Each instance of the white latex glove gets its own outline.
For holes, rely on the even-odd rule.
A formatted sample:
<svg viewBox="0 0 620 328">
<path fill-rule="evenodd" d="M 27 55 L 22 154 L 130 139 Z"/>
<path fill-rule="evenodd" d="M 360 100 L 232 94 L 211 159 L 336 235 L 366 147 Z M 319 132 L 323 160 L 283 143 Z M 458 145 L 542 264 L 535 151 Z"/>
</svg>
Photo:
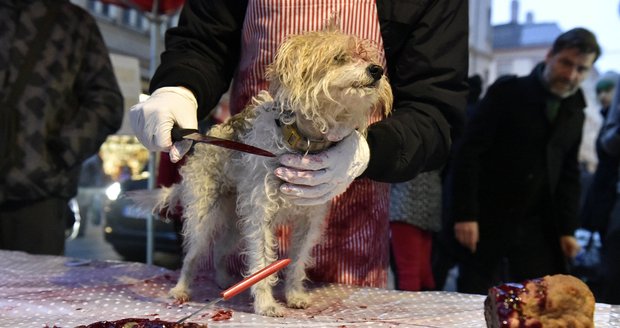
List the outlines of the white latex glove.
<svg viewBox="0 0 620 328">
<path fill-rule="evenodd" d="M 316 205 L 326 203 L 338 195 L 344 193 L 353 180 L 364 172 L 368 164 L 370 153 L 368 145 L 364 137 L 357 130 L 352 133 L 334 146 L 320 153 L 307 155 L 297 154 L 285 154 L 280 156 L 279 160 L 283 167 L 279 167 L 274 171 L 277 176 L 286 182 L 280 186 L 280 191 L 296 205 Z"/>
<path fill-rule="evenodd" d="M 197 103 L 196 99 L 191 91 L 182 87 L 165 87 L 155 90 L 148 99 L 131 107 L 129 114 L 131 125 L 139 141 L 148 149 L 152 151 L 161 151 L 170 152 L 170 158 L 173 163 L 179 161 L 189 149 L 184 141 L 179 143 L 178 147 L 172 143 L 171 134 L 172 128 L 175 124 L 182 128 L 189 129 L 197 129 L 198 124 L 197 117 Z"/>
</svg>

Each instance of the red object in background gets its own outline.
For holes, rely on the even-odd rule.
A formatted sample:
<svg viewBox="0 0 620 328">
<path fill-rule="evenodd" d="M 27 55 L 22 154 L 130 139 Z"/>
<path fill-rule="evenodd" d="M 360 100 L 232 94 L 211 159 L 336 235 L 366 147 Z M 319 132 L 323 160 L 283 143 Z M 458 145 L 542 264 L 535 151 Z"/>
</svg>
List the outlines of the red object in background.
<svg viewBox="0 0 620 328">
<path fill-rule="evenodd" d="M 129 8 L 135 8 L 145 12 L 153 12 L 153 5 L 155 1 L 151 0 L 101 0 L 101 2 L 109 4 L 116 5 Z M 166 15 L 171 14 L 178 10 L 184 3 L 184 0 L 159 0 L 158 8 L 157 13 Z"/>
</svg>

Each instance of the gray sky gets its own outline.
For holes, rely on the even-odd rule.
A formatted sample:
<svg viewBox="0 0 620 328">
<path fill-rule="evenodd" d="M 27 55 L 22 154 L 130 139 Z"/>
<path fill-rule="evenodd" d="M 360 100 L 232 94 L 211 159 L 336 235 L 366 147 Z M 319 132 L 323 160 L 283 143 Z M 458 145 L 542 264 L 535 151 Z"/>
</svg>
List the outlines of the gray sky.
<svg viewBox="0 0 620 328">
<path fill-rule="evenodd" d="M 620 73 L 620 0 L 520 0 L 519 22 L 524 22 L 527 12 L 534 12 L 534 22 L 542 23 L 547 22 L 556 22 L 563 31 L 576 27 L 585 27 L 595 33 L 602 48 L 603 53 L 595 65 L 602 74 L 612 69 Z M 492 0 L 492 24 L 500 24 L 507 23 L 510 19 L 510 8 L 511 0 Z"/>
</svg>

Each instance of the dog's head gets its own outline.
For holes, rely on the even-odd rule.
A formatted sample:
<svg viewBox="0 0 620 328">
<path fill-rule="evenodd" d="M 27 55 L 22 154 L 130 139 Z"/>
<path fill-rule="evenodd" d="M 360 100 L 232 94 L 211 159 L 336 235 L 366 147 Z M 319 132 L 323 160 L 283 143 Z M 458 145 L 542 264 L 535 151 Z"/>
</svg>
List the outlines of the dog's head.
<svg viewBox="0 0 620 328">
<path fill-rule="evenodd" d="M 313 32 L 288 37 L 281 46 L 267 72 L 267 78 L 270 83 L 270 94 L 283 110 L 293 110 L 299 128 L 313 137 L 327 138 L 331 141 L 338 141 L 357 128 L 361 133 L 365 132 L 371 115 L 377 110 L 384 109 L 386 115 L 391 111 L 392 101 L 392 93 L 383 68 L 380 64 L 377 47 L 368 41 L 344 34 L 336 29 Z"/>
</svg>

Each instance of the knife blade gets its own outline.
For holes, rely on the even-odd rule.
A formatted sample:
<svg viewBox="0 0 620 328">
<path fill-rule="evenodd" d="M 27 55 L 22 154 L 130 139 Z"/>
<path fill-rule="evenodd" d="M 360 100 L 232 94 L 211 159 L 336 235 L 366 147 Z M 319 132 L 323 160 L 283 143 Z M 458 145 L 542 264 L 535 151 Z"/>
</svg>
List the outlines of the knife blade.
<svg viewBox="0 0 620 328">
<path fill-rule="evenodd" d="M 174 126 L 171 132 L 173 142 L 177 142 L 185 140 L 191 140 L 195 142 L 200 142 L 214 145 L 225 148 L 266 157 L 276 157 L 276 155 L 266 150 L 236 141 L 219 138 L 199 133 L 197 129 L 184 129 Z"/>
<path fill-rule="evenodd" d="M 187 316 L 180 319 L 175 323 L 181 323 L 185 321 L 189 318 L 202 311 L 223 300 L 227 300 L 247 289 L 259 281 L 284 268 L 290 264 L 291 260 L 287 258 L 278 260 L 268 265 L 262 269 L 240 281 L 236 284 L 220 293 L 220 297 L 207 303 L 197 310 Z"/>
</svg>

